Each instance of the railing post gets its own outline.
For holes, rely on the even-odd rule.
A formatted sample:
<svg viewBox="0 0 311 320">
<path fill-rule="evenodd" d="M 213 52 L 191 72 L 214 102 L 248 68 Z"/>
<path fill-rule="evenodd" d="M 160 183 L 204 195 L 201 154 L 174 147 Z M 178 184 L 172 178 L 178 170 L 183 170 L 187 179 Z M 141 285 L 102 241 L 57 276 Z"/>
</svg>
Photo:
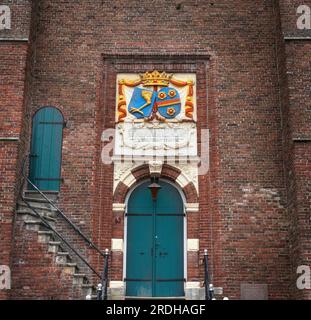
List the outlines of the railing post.
<svg viewBox="0 0 311 320">
<path fill-rule="evenodd" d="M 205 292 L 205 300 L 209 300 L 209 283 L 208 266 L 208 250 L 204 250 L 204 276 Z"/>
<path fill-rule="evenodd" d="M 97 289 L 98 293 L 97 296 L 97 300 L 108 300 L 108 278 L 109 260 L 110 253 L 109 249 L 106 249 L 104 253 L 104 265 L 103 269 L 102 280 L 101 284 L 99 284 Z"/>
<path fill-rule="evenodd" d="M 102 283 L 98 284 L 97 289 L 97 300 L 102 300 L 102 284 L 100 284 Z"/>
<path fill-rule="evenodd" d="M 214 288 L 213 284 L 210 284 L 209 287 L 209 300 L 216 300 L 214 297 Z"/>
<path fill-rule="evenodd" d="M 204 250 L 204 268 L 205 274 L 204 272 L 205 280 L 205 300 L 213 300 L 214 298 L 214 288 L 213 284 L 210 284 L 209 272 L 208 265 L 208 250 Z"/>
<path fill-rule="evenodd" d="M 210 280 L 208 268 L 208 251 L 206 250 L 204 250 L 204 274 L 205 282 L 204 280 L 205 288 L 205 300 L 215 300 L 214 297 L 214 288 L 213 284 L 210 283 Z"/>
<path fill-rule="evenodd" d="M 106 249 L 105 252 L 105 262 L 104 275 L 103 292 L 103 300 L 107 300 L 108 298 L 108 278 L 109 260 L 110 253 L 109 249 Z"/>
</svg>

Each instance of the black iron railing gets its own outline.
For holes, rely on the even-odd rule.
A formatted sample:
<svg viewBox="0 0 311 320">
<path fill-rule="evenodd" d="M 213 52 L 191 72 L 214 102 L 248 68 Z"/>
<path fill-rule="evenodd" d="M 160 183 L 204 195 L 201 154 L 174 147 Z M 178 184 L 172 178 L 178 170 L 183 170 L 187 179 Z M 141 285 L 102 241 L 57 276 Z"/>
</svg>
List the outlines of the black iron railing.
<svg viewBox="0 0 311 320">
<path fill-rule="evenodd" d="M 68 246 L 73 253 L 101 280 L 101 284 L 102 292 L 100 296 L 98 295 L 98 300 L 107 300 L 108 282 L 108 270 L 109 263 L 108 263 L 110 254 L 109 249 L 106 249 L 105 252 L 101 251 L 75 224 L 65 215 L 63 211 L 56 206 L 56 204 L 49 199 L 28 177 L 26 174 L 26 166 L 28 157 L 26 157 L 23 162 L 22 171 L 22 176 L 23 180 L 21 184 L 20 192 L 20 196 L 22 200 L 33 213 L 40 219 L 42 223 L 45 227 L 53 232 L 66 246 Z M 77 235 L 81 238 L 88 244 L 89 248 L 93 249 L 102 257 L 104 261 L 102 274 L 92 267 L 88 261 L 66 240 L 55 228 L 51 226 L 49 222 L 25 199 L 23 192 L 25 181 L 46 200 L 54 209 L 65 222 L 74 230 Z"/>
<path fill-rule="evenodd" d="M 102 277 L 102 282 L 98 285 L 97 292 L 97 300 L 107 300 L 108 298 L 108 277 L 109 259 L 109 251 L 110 250 L 106 249 L 105 254 L 104 265 Z"/>
<path fill-rule="evenodd" d="M 208 265 L 209 263 L 208 250 L 205 250 L 204 253 L 204 273 L 205 295 L 205 299 L 208 300 L 213 300 L 214 298 L 214 288 L 212 284 L 210 282 L 209 270 Z"/>
</svg>

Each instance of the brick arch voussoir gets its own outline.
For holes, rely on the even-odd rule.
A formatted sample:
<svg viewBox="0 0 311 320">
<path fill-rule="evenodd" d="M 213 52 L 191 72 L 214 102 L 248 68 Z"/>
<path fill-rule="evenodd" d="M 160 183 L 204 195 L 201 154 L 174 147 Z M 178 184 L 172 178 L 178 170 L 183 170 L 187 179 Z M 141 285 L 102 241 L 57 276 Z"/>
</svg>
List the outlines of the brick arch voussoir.
<svg viewBox="0 0 311 320">
<path fill-rule="evenodd" d="M 181 172 L 181 170 L 170 165 L 166 164 L 164 164 L 162 170 L 161 176 L 164 178 L 165 178 L 174 182 L 176 182 L 177 178 L 180 176 Z"/>
<path fill-rule="evenodd" d="M 186 197 L 187 202 L 190 203 L 198 203 L 199 201 L 199 199 L 197 191 L 194 184 L 191 181 L 188 185 L 183 188 L 183 191 Z"/>
<path fill-rule="evenodd" d="M 135 178 L 137 183 L 138 182 L 139 182 L 150 177 L 150 170 L 148 165 L 146 163 L 135 168 L 131 171 L 132 174 Z"/>
<path fill-rule="evenodd" d="M 116 203 L 125 203 L 126 196 L 129 190 L 129 187 L 122 182 L 120 182 L 117 187 L 114 193 L 113 202 Z"/>
</svg>

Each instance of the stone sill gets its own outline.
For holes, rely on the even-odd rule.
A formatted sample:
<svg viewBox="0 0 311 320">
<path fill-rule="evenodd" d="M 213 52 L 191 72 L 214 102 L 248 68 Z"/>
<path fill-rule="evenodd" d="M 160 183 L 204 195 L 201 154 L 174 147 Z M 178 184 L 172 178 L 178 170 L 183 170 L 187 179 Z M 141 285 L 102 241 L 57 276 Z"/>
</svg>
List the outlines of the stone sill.
<svg viewBox="0 0 311 320">
<path fill-rule="evenodd" d="M 299 143 L 304 143 L 311 142 L 311 137 L 304 137 L 298 138 L 300 137 L 296 137 L 292 139 L 294 141 L 292 142 Z"/>
<path fill-rule="evenodd" d="M 295 36 L 285 36 L 284 39 L 286 41 L 311 41 L 311 36 L 299 36 L 301 37 Z"/>
<path fill-rule="evenodd" d="M 0 42 L 27 42 L 30 40 L 27 38 L 6 38 L 0 37 Z"/>
</svg>

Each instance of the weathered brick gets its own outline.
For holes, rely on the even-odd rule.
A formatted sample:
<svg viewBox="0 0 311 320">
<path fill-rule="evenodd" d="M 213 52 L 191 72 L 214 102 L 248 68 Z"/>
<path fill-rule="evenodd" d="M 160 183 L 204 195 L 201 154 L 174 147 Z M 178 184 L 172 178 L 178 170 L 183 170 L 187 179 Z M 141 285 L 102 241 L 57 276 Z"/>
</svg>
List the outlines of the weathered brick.
<svg viewBox="0 0 311 320">
<path fill-rule="evenodd" d="M 188 202 L 199 202 L 199 212 L 188 218 L 188 237 L 200 239 L 200 252 L 188 254 L 188 281 L 203 281 L 203 269 L 201 262 L 204 248 L 209 249 L 211 277 L 215 286 L 224 288 L 224 294 L 232 299 L 240 299 L 240 283 L 269 284 L 269 299 L 310 298 L 310 293 L 298 291 L 295 286 L 296 269 L 299 264 L 310 264 L 310 224 L 306 223 L 310 209 L 310 41 L 284 41 L 284 36 L 311 36 L 309 31 L 299 32 L 296 27 L 298 0 L 262 1 L 235 1 L 223 0 L 215 2 L 200 0 L 177 3 L 162 0 L 148 1 L 65 1 L 61 0 L 27 1 L 1 1 L 13 7 L 13 29 L 0 32 L 0 56 L 0 137 L 19 138 L 20 142 L 0 141 L 0 192 L 1 196 L 0 227 L 0 263 L 11 264 L 13 276 L 12 298 L 73 298 L 77 296 L 65 279 L 62 293 L 57 292 L 61 276 L 53 269 L 40 244 L 32 244 L 31 234 L 16 223 L 14 227 L 15 237 L 12 241 L 12 223 L 20 178 L 19 173 L 23 156 L 28 152 L 31 133 L 31 118 L 38 109 L 47 105 L 59 108 L 68 124 L 64 131 L 62 176 L 64 180 L 61 189 L 59 205 L 74 222 L 102 249 L 111 248 L 111 239 L 124 237 L 124 216 L 119 221 L 112 212 L 113 203 L 123 203 L 129 188 L 122 183 L 113 193 L 113 165 L 103 165 L 100 158 L 103 145 L 100 141 L 102 130 L 115 127 L 116 76 L 118 72 L 141 72 L 156 69 L 172 72 L 195 72 L 197 76 L 198 112 L 198 129 L 210 129 L 210 171 L 199 178 L 199 195 L 191 183 L 184 189 Z M 102 260 L 88 249 L 66 226 L 59 226 L 65 235 L 78 246 L 98 269 L 102 269 Z M 113 252 L 111 274 L 112 280 L 122 280 L 123 268 L 123 254 Z M 180 173 L 164 166 L 162 175 L 174 181 Z M 139 180 L 149 173 L 146 166 L 133 171 L 134 177 Z M 9 38 L 21 39 L 29 36 L 29 42 L 13 41 Z M 52 275 L 50 281 L 42 281 L 47 273 Z M 198 134 L 198 150 L 203 142 Z M 0 291 L 0 298 L 7 298 L 7 294 Z"/>
</svg>

